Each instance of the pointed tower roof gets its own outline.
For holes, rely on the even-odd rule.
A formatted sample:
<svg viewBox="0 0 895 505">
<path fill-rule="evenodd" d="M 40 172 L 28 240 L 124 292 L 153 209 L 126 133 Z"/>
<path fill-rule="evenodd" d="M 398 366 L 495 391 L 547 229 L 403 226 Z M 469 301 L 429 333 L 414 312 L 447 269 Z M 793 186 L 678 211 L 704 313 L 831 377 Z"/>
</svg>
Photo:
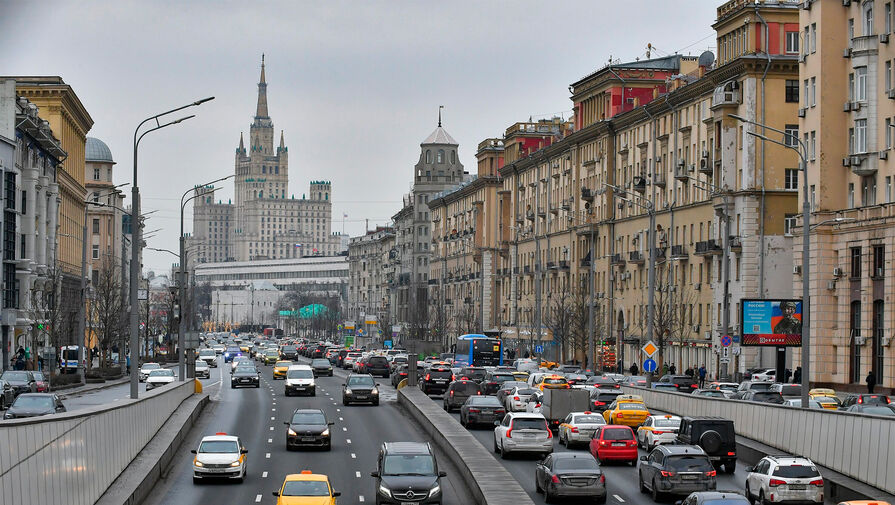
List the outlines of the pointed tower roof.
<svg viewBox="0 0 895 505">
<path fill-rule="evenodd" d="M 264 55 L 262 54 L 261 74 L 258 86 L 258 96 L 256 112 L 256 118 L 268 118 L 267 90 L 266 89 L 267 85 L 266 81 Z"/>
<path fill-rule="evenodd" d="M 422 143 L 422 145 L 429 144 L 456 145 L 458 145 L 457 141 L 452 137 L 439 125 Z"/>
<path fill-rule="evenodd" d="M 279 147 L 281 150 L 285 149 L 284 138 L 284 133 L 282 129 L 281 131 L 281 135 Z"/>
<path fill-rule="evenodd" d="M 241 131 L 240 134 L 240 138 L 238 151 L 240 152 L 244 152 L 245 150 L 243 137 L 243 133 Z"/>
</svg>

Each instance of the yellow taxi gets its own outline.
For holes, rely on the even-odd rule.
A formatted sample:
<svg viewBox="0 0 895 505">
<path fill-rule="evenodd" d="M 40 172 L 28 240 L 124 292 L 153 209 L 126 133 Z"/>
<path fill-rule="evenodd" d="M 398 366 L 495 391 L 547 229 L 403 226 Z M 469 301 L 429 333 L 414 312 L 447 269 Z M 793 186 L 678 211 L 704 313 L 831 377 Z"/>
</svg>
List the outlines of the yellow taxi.
<svg viewBox="0 0 895 505">
<path fill-rule="evenodd" d="M 515 380 L 522 382 L 528 382 L 529 376 L 531 375 L 527 372 L 521 371 L 515 371 L 510 373 L 515 377 Z"/>
<path fill-rule="evenodd" d="M 566 378 L 560 375 L 545 375 L 539 383 L 537 387 L 542 391 L 546 388 L 547 389 L 569 389 L 571 386 Z"/>
<path fill-rule="evenodd" d="M 646 421 L 650 414 L 645 405 L 642 398 L 638 395 L 619 395 L 607 408 L 603 413 L 604 420 L 609 424 L 625 425 L 633 428 L 637 428 Z"/>
<path fill-rule="evenodd" d="M 545 360 L 540 362 L 540 366 L 549 370 L 556 369 L 559 365 L 559 363 Z"/>
<path fill-rule="evenodd" d="M 305 470 L 298 474 L 291 474 L 287 475 L 281 488 L 272 494 L 277 497 L 277 505 L 336 505 L 336 499 L 341 493 L 333 490 L 327 475 L 313 473 L 309 470 Z"/>
<path fill-rule="evenodd" d="M 239 343 L 240 350 L 244 353 L 248 353 L 250 350 L 250 345 L 249 347 L 248 343 L 242 343 L 240 345 Z"/>
<path fill-rule="evenodd" d="M 285 361 L 281 360 L 276 362 L 274 366 L 272 378 L 275 379 L 285 379 L 288 368 L 294 363 L 291 361 Z"/>
<path fill-rule="evenodd" d="M 841 401 L 836 395 L 835 390 L 827 388 L 816 388 L 809 390 L 809 397 L 818 402 L 823 409 L 830 410 L 838 410 L 841 405 Z"/>
</svg>

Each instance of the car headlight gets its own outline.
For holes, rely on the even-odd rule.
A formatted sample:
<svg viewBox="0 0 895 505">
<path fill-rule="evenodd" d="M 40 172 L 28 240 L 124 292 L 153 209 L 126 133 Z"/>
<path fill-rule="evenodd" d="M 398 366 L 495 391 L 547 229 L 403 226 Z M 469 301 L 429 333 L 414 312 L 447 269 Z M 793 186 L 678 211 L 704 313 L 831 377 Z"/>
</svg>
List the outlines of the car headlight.
<svg viewBox="0 0 895 505">
<path fill-rule="evenodd" d="M 441 492 L 440 486 L 437 482 L 431 489 L 429 492 L 429 497 L 432 497 L 437 495 Z"/>
<path fill-rule="evenodd" d="M 378 389 L 377 388 L 373 388 L 371 391 L 371 394 L 374 395 L 378 395 L 379 393 Z"/>
<path fill-rule="evenodd" d="M 194 466 L 199 467 L 204 467 L 204 464 L 201 462 L 196 460 L 195 462 L 194 460 Z"/>
<path fill-rule="evenodd" d="M 230 464 L 231 467 L 239 467 L 241 463 L 240 462 L 238 459 Z"/>
<path fill-rule="evenodd" d="M 379 493 L 385 496 L 390 498 L 391 497 L 391 493 L 389 489 L 385 486 L 382 484 L 380 484 L 378 490 Z"/>
<path fill-rule="evenodd" d="M 330 431 L 327 427 L 320 435 L 325 437 L 330 435 Z"/>
<path fill-rule="evenodd" d="M 346 387 L 344 391 L 344 393 L 349 395 L 352 394 L 352 390 L 351 389 Z"/>
<path fill-rule="evenodd" d="M 290 427 L 287 431 L 288 435 L 294 436 L 298 434 L 292 429 Z"/>
</svg>

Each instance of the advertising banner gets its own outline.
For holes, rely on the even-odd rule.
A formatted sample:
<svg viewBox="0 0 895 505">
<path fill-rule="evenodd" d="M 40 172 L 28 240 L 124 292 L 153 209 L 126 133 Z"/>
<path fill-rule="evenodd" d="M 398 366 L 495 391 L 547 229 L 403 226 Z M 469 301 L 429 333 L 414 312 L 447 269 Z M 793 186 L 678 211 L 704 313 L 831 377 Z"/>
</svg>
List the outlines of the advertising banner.
<svg viewBox="0 0 895 505">
<path fill-rule="evenodd" d="M 746 346 L 800 347 L 802 342 L 802 301 L 798 299 L 743 299 L 741 303 L 741 326 L 742 330 L 741 345 Z"/>
</svg>

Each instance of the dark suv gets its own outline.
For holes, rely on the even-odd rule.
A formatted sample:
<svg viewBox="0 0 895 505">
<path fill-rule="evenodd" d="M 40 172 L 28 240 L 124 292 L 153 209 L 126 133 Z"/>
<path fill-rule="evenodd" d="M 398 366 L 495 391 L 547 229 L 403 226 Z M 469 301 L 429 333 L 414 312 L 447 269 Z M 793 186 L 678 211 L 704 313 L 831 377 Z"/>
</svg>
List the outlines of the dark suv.
<svg viewBox="0 0 895 505">
<path fill-rule="evenodd" d="M 470 396 L 481 395 L 481 390 L 479 385 L 475 381 L 464 379 L 460 379 L 451 383 L 444 396 L 443 407 L 445 411 L 450 412 L 461 407 Z"/>
<path fill-rule="evenodd" d="M 674 384 L 677 388 L 679 392 L 686 393 L 691 393 L 697 389 L 697 384 L 693 377 L 686 375 L 672 375 L 665 375 L 658 381 L 659 383 Z"/>
<path fill-rule="evenodd" d="M 445 472 L 439 471 L 433 449 L 428 442 L 384 442 L 380 448 L 376 470 L 369 475 L 375 479 L 376 505 L 409 503 L 430 505 L 442 503 L 442 491 L 440 479 L 446 476 Z"/>
<path fill-rule="evenodd" d="M 734 425 L 733 421 L 720 417 L 707 416 L 703 417 L 683 417 L 676 439 L 677 444 L 696 445 L 702 448 L 717 469 L 723 465 L 725 473 L 734 473 L 736 465 L 736 443 Z"/>
<path fill-rule="evenodd" d="M 425 375 L 422 375 L 419 380 L 419 387 L 426 395 L 437 394 L 443 394 L 448 388 L 453 379 L 453 374 L 450 368 L 443 366 L 432 366 L 426 371 Z"/>
<path fill-rule="evenodd" d="M 487 373 L 486 369 L 483 367 L 476 367 L 470 366 L 461 368 L 458 374 L 458 377 L 465 377 L 477 383 L 481 383 L 485 377 Z"/>
<path fill-rule="evenodd" d="M 716 490 L 716 472 L 708 456 L 700 447 L 689 445 L 670 446 L 661 445 L 653 449 L 648 456 L 641 456 L 638 470 L 640 491 L 644 492 L 650 489 L 654 501 L 658 501 L 667 494 L 682 495 L 686 496 L 692 492 Z"/>
<path fill-rule="evenodd" d="M 283 346 L 281 350 L 281 358 L 284 360 L 290 360 L 295 361 L 298 357 L 298 351 L 296 346 Z"/>
<path fill-rule="evenodd" d="M 390 377 L 390 365 L 386 357 L 382 356 L 371 356 L 366 359 L 364 366 L 364 371 L 374 376 L 380 376 L 386 378 Z"/>
</svg>

